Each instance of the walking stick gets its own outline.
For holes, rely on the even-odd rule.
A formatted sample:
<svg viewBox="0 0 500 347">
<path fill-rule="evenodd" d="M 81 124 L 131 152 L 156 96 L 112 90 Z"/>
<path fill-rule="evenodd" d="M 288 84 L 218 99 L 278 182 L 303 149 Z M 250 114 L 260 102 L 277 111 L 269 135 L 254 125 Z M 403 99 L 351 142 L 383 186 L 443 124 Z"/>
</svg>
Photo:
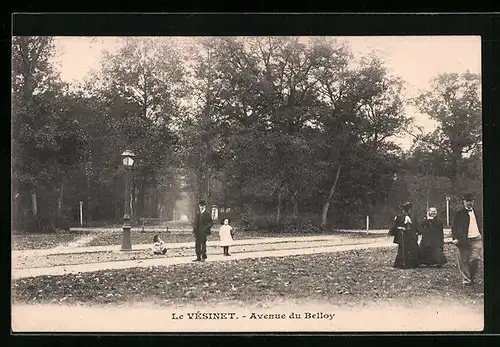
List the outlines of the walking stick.
<svg viewBox="0 0 500 347">
<path fill-rule="evenodd" d="M 401 230 L 400 228 L 401 234 L 401 246 L 403 258 L 402 260 L 403 266 L 404 267 L 406 266 L 406 262 L 405 243 L 405 237 L 404 239 L 405 232 L 410 230 L 411 229 L 411 225 L 409 221 L 408 223 L 404 223 L 404 225 Z"/>
<path fill-rule="evenodd" d="M 400 238 L 401 242 L 402 252 L 403 260 L 402 258 L 403 267 L 405 267 L 406 266 L 405 261 L 405 254 L 404 243 L 403 232 L 406 230 L 404 229 L 399 230 L 401 231 L 401 240 Z"/>
</svg>

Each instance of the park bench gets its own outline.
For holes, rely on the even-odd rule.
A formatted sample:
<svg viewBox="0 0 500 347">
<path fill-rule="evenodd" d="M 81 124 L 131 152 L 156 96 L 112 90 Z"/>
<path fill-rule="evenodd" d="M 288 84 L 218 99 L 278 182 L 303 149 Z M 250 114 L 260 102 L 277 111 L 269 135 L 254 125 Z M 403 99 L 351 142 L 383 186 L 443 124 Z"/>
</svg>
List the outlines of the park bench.
<svg viewBox="0 0 500 347">
<path fill-rule="evenodd" d="M 140 222 L 142 223 L 142 228 L 141 232 L 145 232 L 145 227 L 146 225 L 150 225 L 152 223 L 156 223 L 167 222 L 170 220 L 167 218 L 140 218 Z M 169 232 L 169 228 L 168 226 L 164 226 L 164 227 L 168 233 Z"/>
</svg>

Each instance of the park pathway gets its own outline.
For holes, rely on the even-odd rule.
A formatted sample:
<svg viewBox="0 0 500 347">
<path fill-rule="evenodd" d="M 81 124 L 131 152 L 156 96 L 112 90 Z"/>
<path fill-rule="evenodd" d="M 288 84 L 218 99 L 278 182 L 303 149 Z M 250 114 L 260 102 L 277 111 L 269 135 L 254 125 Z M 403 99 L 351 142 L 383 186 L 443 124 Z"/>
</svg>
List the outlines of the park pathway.
<svg viewBox="0 0 500 347">
<path fill-rule="evenodd" d="M 46 254 L 57 254 L 70 253 L 82 248 L 82 246 L 88 244 L 99 235 L 95 234 L 93 235 L 89 235 L 83 236 L 79 238 L 74 241 L 68 243 L 44 250 Z M 34 250 L 25 250 L 23 251 L 13 251 L 16 252 L 37 252 Z"/>
<path fill-rule="evenodd" d="M 275 238 L 249 239 L 235 241 L 235 245 L 249 245 L 253 247 L 253 251 L 232 252 L 232 256 L 228 257 L 218 254 L 209 254 L 208 262 L 215 262 L 267 257 L 277 257 L 336 252 L 359 249 L 390 247 L 394 246 L 391 238 L 387 237 L 365 239 L 334 235 L 330 236 Z M 112 261 L 48 267 L 12 268 L 12 280 L 16 279 L 46 275 L 62 275 L 71 273 L 88 272 L 110 269 L 122 269 L 138 267 L 161 266 L 167 266 L 191 263 L 194 256 L 179 256 L 175 257 L 165 257 L 149 259 Z M 119 246 L 106 246 L 104 247 L 79 247 L 78 252 L 119 252 Z M 179 248 L 192 248 L 194 243 L 171 243 L 166 246 L 172 249 Z M 23 251 L 22 255 L 28 253 L 32 256 L 40 256 L 51 254 L 52 250 L 42 250 L 38 251 Z M 150 245 L 135 245 L 134 249 L 146 248 Z M 67 249 L 61 252 L 77 253 L 77 248 L 73 250 Z M 13 254 L 13 263 L 20 256 Z M 217 242 L 209 243 L 208 246 L 216 246 Z"/>
<path fill-rule="evenodd" d="M 12 256 L 44 256 L 56 254 L 67 254 L 90 253 L 105 252 L 116 251 L 120 249 L 120 245 L 92 246 L 86 247 L 78 246 L 77 243 L 83 245 L 89 242 L 86 237 L 76 240 L 73 246 L 66 245 L 48 249 L 16 250 L 12 251 Z M 347 242 L 351 243 L 354 238 L 348 235 L 326 235 L 322 236 L 309 236 L 287 237 L 265 237 L 259 238 L 234 240 L 232 245 L 237 246 L 267 244 L 293 243 L 310 242 L 327 242 L 333 240 L 340 243 Z M 166 249 L 194 248 L 194 241 L 189 242 L 165 243 Z M 134 251 L 144 250 L 151 248 L 151 244 L 136 244 L 131 246 Z M 207 241 L 207 247 L 215 247 L 219 245 L 219 241 Z M 358 238 L 359 242 L 371 242 L 372 239 Z M 94 239 L 97 236 L 89 236 Z"/>
</svg>

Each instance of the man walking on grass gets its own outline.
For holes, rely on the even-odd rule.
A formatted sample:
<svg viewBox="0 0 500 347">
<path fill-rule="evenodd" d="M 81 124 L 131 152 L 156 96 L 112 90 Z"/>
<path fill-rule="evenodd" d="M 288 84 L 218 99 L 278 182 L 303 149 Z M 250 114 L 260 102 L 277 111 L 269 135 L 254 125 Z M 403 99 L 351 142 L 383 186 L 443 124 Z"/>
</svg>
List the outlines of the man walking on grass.
<svg viewBox="0 0 500 347">
<path fill-rule="evenodd" d="M 483 251 L 482 236 L 483 233 L 481 213 L 474 209 L 474 196 L 470 193 L 466 193 L 463 198 L 463 202 L 464 208 L 458 211 L 454 218 L 452 226 L 452 242 L 458 247 L 458 267 L 463 278 L 463 285 L 473 285 Z"/>
<path fill-rule="evenodd" d="M 203 262 L 207 258 L 206 249 L 206 245 L 207 237 L 211 232 L 211 228 L 213 224 L 213 221 L 210 214 L 206 208 L 206 203 L 204 200 L 200 200 L 199 205 L 199 211 L 196 216 L 194 225 L 193 232 L 195 236 L 195 246 L 196 256 L 197 258 L 193 261 L 199 261 Z"/>
</svg>

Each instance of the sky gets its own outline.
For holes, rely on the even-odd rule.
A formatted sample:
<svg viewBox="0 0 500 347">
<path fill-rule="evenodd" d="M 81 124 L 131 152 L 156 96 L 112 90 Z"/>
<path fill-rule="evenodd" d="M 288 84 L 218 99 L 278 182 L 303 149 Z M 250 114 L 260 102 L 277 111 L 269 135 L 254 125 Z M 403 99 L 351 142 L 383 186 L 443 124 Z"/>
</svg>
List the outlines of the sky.
<svg viewBox="0 0 500 347">
<path fill-rule="evenodd" d="M 416 96 L 420 90 L 425 90 L 429 88 L 431 79 L 442 73 L 449 73 L 453 72 L 462 73 L 468 70 L 473 73 L 481 73 L 481 40 L 479 36 L 364 36 L 352 37 L 342 36 L 335 39 L 347 42 L 357 57 L 373 52 L 382 58 L 386 63 L 391 73 L 402 78 L 405 83 L 408 97 Z M 70 83 L 78 83 L 93 69 L 97 69 L 99 62 L 104 50 L 114 51 L 118 46 L 118 38 L 110 37 L 91 38 L 87 37 L 57 37 L 55 41 L 58 52 L 56 66 L 60 71 L 62 79 Z M 435 124 L 424 115 L 419 114 L 414 107 L 407 107 L 405 111 L 411 116 L 415 118 L 416 124 L 423 127 L 426 132 L 431 131 L 435 128 Z M 397 140 L 407 150 L 411 144 L 411 138 L 408 134 Z"/>
</svg>

